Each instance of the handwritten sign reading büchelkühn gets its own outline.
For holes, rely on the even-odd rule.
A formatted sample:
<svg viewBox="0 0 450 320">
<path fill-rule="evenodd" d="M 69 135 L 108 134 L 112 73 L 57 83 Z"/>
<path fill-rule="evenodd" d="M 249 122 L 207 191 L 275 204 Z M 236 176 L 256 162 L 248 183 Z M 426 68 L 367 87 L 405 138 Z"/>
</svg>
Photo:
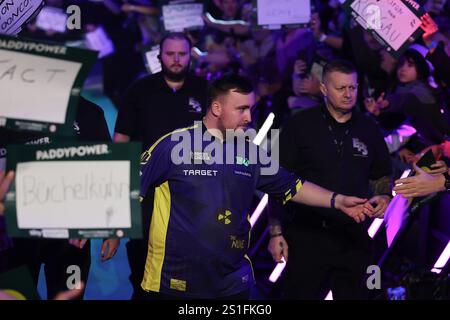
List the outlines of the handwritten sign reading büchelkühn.
<svg viewBox="0 0 450 320">
<path fill-rule="evenodd" d="M 71 232 L 78 237 L 122 237 L 136 226 L 136 212 L 139 217 L 139 185 L 138 166 L 139 148 L 138 144 L 125 144 L 118 149 L 115 144 L 54 144 L 45 146 L 15 146 L 8 149 L 7 166 L 17 171 L 11 192 L 7 196 L 7 209 L 8 229 L 15 233 L 28 232 L 29 237 L 39 235 L 43 237 L 68 238 Z"/>
</svg>

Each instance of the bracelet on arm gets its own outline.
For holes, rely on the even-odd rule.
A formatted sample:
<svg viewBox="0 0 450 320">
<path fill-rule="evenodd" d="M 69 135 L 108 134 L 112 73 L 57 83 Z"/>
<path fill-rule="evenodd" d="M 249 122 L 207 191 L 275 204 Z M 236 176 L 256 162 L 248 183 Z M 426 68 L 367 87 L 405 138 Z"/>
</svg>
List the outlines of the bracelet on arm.
<svg viewBox="0 0 450 320">
<path fill-rule="evenodd" d="M 333 192 L 330 202 L 330 205 L 332 209 L 336 209 L 335 204 L 336 198 L 338 194 L 337 192 Z"/>
</svg>

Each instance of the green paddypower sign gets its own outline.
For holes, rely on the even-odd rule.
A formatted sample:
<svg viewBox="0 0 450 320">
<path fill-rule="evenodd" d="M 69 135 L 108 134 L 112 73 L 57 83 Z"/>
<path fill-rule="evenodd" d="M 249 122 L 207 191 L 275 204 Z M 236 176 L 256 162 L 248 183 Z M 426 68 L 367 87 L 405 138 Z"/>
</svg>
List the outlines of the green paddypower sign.
<svg viewBox="0 0 450 320">
<path fill-rule="evenodd" d="M 93 51 L 47 43 L 9 37 L 0 35 L 0 126 L 17 131 L 40 132 L 67 136 L 73 134 L 72 126 L 76 113 L 76 108 L 83 82 L 96 59 L 97 53 Z"/>
<path fill-rule="evenodd" d="M 8 235 L 16 237 L 70 238 L 99 238 L 120 237 L 141 238 L 139 191 L 139 161 L 140 143 L 116 144 L 56 143 L 44 146 L 11 146 L 7 148 L 7 169 L 16 171 L 14 182 L 5 199 L 5 211 Z"/>
</svg>

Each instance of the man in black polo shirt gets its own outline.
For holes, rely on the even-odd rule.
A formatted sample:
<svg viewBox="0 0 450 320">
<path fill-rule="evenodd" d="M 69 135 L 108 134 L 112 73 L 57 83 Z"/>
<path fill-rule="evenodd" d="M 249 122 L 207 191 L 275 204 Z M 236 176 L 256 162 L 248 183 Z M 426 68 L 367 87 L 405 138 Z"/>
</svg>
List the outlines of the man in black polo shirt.
<svg viewBox="0 0 450 320">
<path fill-rule="evenodd" d="M 191 42 L 184 33 L 170 33 L 161 40 L 159 57 L 162 67 L 162 72 L 139 79 L 129 88 L 120 107 L 116 124 L 114 138 L 115 142 L 141 141 L 143 150 L 146 150 L 163 135 L 176 129 L 188 126 L 197 120 L 201 120 L 205 110 L 207 84 L 205 80 L 188 73 L 190 58 Z M 127 251 L 131 272 L 130 279 L 134 289 L 134 298 L 139 298 L 136 294 L 140 292 L 140 283 L 143 277 L 147 248 L 146 240 L 130 240 L 127 244 Z M 142 204 L 143 212 L 152 212 L 153 204 L 153 198 L 151 193 Z M 150 218 L 147 214 L 142 216 L 144 228 L 144 239 L 148 239 L 148 228 L 150 224 Z"/>
<path fill-rule="evenodd" d="M 329 63 L 324 69 L 321 87 L 325 102 L 322 106 L 301 111 L 293 117 L 282 132 L 280 139 L 280 162 L 283 167 L 314 183 L 343 194 L 350 194 L 363 198 L 367 198 L 374 207 L 374 217 L 382 217 L 389 202 L 391 166 L 388 151 L 383 138 L 376 124 L 370 119 L 354 110 L 357 93 L 357 76 L 355 68 L 349 62 L 338 60 Z M 288 299 L 324 299 L 328 289 L 332 289 L 334 299 L 365 299 L 366 270 L 370 262 L 371 240 L 367 232 L 369 219 L 359 225 L 336 210 L 293 204 L 286 207 L 285 240 L 275 220 L 271 222 L 271 238 L 269 250 L 278 262 L 281 254 L 285 255 L 289 243 L 289 261 L 286 268 L 284 297 Z"/>
<path fill-rule="evenodd" d="M 197 120 L 201 120 L 206 100 L 207 81 L 188 73 L 190 61 L 191 42 L 183 33 L 172 33 L 163 38 L 160 45 L 160 53 L 159 57 L 162 67 L 162 71 L 142 78 L 133 83 L 126 93 L 120 106 L 115 129 L 114 142 L 127 142 L 131 140 L 141 141 L 143 150 L 147 150 L 159 137 L 178 128 L 187 126 Z"/>
</svg>

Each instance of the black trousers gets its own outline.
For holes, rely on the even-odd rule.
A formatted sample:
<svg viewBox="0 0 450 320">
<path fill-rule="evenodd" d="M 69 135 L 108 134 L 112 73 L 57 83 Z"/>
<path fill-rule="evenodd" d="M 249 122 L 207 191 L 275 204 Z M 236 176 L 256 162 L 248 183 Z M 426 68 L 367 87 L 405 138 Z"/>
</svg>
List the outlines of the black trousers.
<svg viewBox="0 0 450 320">
<path fill-rule="evenodd" d="M 148 239 L 143 239 L 131 239 L 127 242 L 126 247 L 128 260 L 130 268 L 130 274 L 129 278 L 131 285 L 132 283 L 133 291 L 132 300 L 145 300 L 146 298 L 144 293 L 146 292 L 141 289 L 141 284 L 143 279 L 147 254 L 148 246 Z"/>
<path fill-rule="evenodd" d="M 366 244 L 367 239 L 359 240 L 348 235 L 342 230 L 317 226 L 313 227 L 293 225 L 286 229 L 286 238 L 289 248 L 288 261 L 283 279 L 283 299 L 312 300 L 323 300 L 331 288 L 334 300 L 359 300 L 368 298 L 368 290 L 366 284 L 367 276 L 366 272 L 371 256 Z"/>
<path fill-rule="evenodd" d="M 68 290 L 68 278 L 74 274 L 69 268 L 69 266 L 78 266 L 80 270 L 80 280 L 86 284 L 89 272 L 91 260 L 90 247 L 89 240 L 81 250 L 69 244 L 67 239 L 26 239 L 18 238 L 13 240 L 14 245 L 5 255 L 8 260 L 6 269 L 12 269 L 23 265 L 27 266 L 34 281 L 37 288 L 41 265 L 44 264 L 44 268 L 47 290 L 47 299 L 53 299 L 59 292 Z M 77 299 L 82 299 L 84 293 Z"/>
<path fill-rule="evenodd" d="M 143 235 L 142 239 L 131 239 L 126 243 L 127 256 L 130 268 L 130 274 L 129 279 L 133 289 L 132 300 L 146 300 L 145 291 L 142 290 L 141 285 L 144 275 L 146 260 L 148 251 L 149 233 L 152 215 L 154 194 L 153 191 L 149 191 L 141 204 L 141 215 L 143 230 Z"/>
</svg>

